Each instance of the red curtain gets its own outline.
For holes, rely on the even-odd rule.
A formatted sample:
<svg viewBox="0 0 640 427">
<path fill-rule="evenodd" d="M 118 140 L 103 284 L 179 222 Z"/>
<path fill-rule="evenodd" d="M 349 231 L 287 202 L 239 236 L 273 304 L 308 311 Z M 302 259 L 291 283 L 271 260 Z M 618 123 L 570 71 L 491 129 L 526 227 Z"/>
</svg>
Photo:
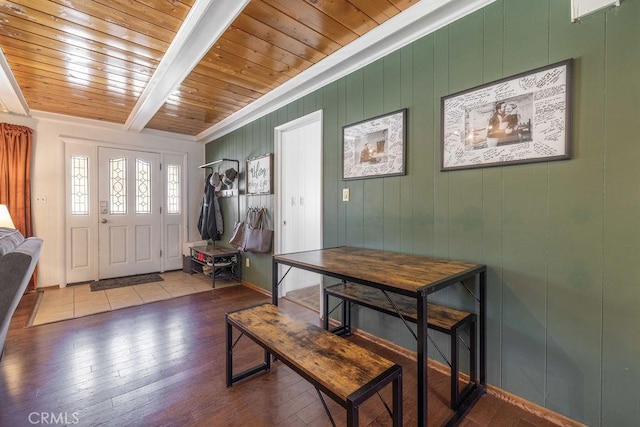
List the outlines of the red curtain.
<svg viewBox="0 0 640 427">
<path fill-rule="evenodd" d="M 0 204 L 6 204 L 16 228 L 26 237 L 33 236 L 31 213 L 31 191 L 30 187 L 32 140 L 32 129 L 23 126 L 0 123 Z M 36 289 L 36 274 L 35 271 L 27 290 Z"/>
</svg>

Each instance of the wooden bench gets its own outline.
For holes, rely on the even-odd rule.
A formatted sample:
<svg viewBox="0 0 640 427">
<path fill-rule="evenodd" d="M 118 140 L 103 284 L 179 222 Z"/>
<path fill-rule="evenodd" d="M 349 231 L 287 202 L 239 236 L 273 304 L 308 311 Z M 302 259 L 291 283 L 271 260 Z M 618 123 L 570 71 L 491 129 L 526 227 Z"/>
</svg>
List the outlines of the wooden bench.
<svg viewBox="0 0 640 427">
<path fill-rule="evenodd" d="M 450 405 L 455 411 L 466 395 L 471 391 L 476 379 L 476 314 L 435 304 L 427 303 L 427 323 L 428 327 L 450 336 L 451 397 Z M 351 334 L 351 306 L 356 304 L 400 318 L 417 324 L 417 314 L 416 299 L 414 298 L 393 293 L 383 293 L 380 289 L 348 282 L 324 287 L 324 329 L 329 331 L 329 315 L 328 308 L 330 295 L 342 300 L 342 325 L 331 332 L 339 334 Z M 460 329 L 466 326 L 469 328 L 470 376 L 471 380 L 467 383 L 463 390 L 459 392 L 459 383 L 458 346 Z M 442 356 L 447 359 L 441 351 Z"/>
<path fill-rule="evenodd" d="M 347 410 L 347 422 L 349 426 L 358 426 L 358 406 L 391 382 L 393 395 L 392 410 L 384 403 L 392 418 L 394 427 L 402 427 L 402 367 L 349 341 L 312 324 L 299 321 L 292 318 L 275 305 L 264 304 L 233 312 L 226 314 L 227 351 L 226 368 L 227 387 L 231 387 L 234 383 L 259 372 L 270 370 L 270 355 L 281 361 L 312 384 L 316 389 L 333 425 L 335 424 L 320 392 L 325 393 Z M 264 362 L 241 373 L 233 375 L 233 349 L 243 333 L 264 349 Z M 232 327 L 237 328 L 242 334 L 232 343 Z"/>
</svg>

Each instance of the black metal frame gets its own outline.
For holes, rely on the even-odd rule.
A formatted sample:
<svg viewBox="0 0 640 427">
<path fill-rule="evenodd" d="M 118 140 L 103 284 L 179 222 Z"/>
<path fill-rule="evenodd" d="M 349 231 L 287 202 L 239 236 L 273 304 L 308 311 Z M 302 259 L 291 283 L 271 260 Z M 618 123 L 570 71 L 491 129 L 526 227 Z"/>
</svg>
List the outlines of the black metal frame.
<svg viewBox="0 0 640 427">
<path fill-rule="evenodd" d="M 574 58 L 564 60 L 489 82 L 448 95 L 442 97 L 440 103 L 441 107 L 440 158 L 441 171 L 449 171 L 476 168 L 493 167 L 509 165 L 570 159 L 572 155 L 571 150 L 572 133 L 573 95 L 572 96 Z M 566 67 L 566 88 L 564 97 L 565 103 L 563 128 L 565 129 L 564 148 L 564 153 L 516 160 L 498 160 L 488 163 L 467 164 L 462 166 L 445 166 L 444 161 L 445 151 L 444 147 L 446 133 L 451 131 L 447 129 L 446 123 L 445 104 L 447 100 L 476 92 L 486 92 L 488 88 L 501 85 L 507 82 L 512 82 L 525 77 L 547 70 L 561 67 Z M 510 97 L 493 100 L 494 103 L 501 102 L 508 102 Z M 532 144 L 538 142 L 531 140 Z"/>
<path fill-rule="evenodd" d="M 211 276 L 212 284 L 212 288 L 215 288 L 216 277 L 215 273 L 216 271 L 215 260 L 221 258 L 227 258 L 231 259 L 231 265 L 228 267 L 218 267 L 221 268 L 230 268 L 231 272 L 228 278 L 235 278 L 240 282 L 241 278 L 239 265 L 240 257 L 240 251 L 233 249 L 229 249 L 227 253 L 215 255 L 210 255 L 206 252 L 202 252 L 195 249 L 201 246 L 197 246 L 195 247 L 190 247 L 190 258 L 189 263 L 191 276 L 195 273 L 200 273 L 196 266 L 202 266 L 207 265 L 206 262 L 197 261 L 194 257 L 195 254 L 202 253 L 211 257 L 212 267 L 212 272 Z M 232 259 L 235 258 L 235 261 Z"/>
<path fill-rule="evenodd" d="M 450 336 L 451 359 L 448 363 L 451 369 L 451 387 L 450 406 L 456 412 L 461 404 L 473 388 L 478 385 L 478 381 L 476 369 L 477 358 L 476 343 L 476 315 L 472 313 L 449 330 L 427 323 L 428 327 Z M 351 309 L 355 304 L 402 319 L 404 323 L 416 340 L 416 333 L 410 327 L 407 322 L 416 323 L 414 319 L 404 317 L 396 306 L 394 312 L 375 305 L 352 299 L 344 295 L 332 292 L 332 286 L 323 288 L 324 305 L 323 310 L 323 328 L 339 335 L 346 335 L 351 333 Z M 459 369 L 458 358 L 460 338 L 460 330 L 466 327 L 469 331 L 470 343 L 468 348 L 470 353 L 470 379 L 463 389 L 459 392 Z M 329 295 L 340 300 L 339 304 L 342 308 L 342 320 L 341 325 L 333 329 L 329 330 Z M 428 337 L 443 357 L 447 359 L 438 348 L 433 340 Z"/>
<path fill-rule="evenodd" d="M 465 394 L 447 425 L 455 425 L 486 391 L 486 265 L 480 265 L 459 274 L 453 275 L 442 281 L 419 288 L 415 293 L 409 293 L 405 290 L 351 276 L 324 270 L 315 266 L 296 262 L 285 257 L 293 254 L 279 254 L 272 257 L 272 301 L 275 306 L 278 302 L 279 274 L 278 264 L 286 265 L 310 271 L 341 280 L 348 281 L 389 291 L 416 298 L 417 312 L 417 413 L 418 427 L 428 427 L 428 406 L 427 389 L 428 385 L 427 370 L 427 309 L 428 295 L 473 277 L 475 286 L 479 296 L 476 300 L 477 307 L 478 351 L 478 371 L 479 377 L 469 390 L 462 390 Z M 390 265 L 388 269 L 397 269 L 398 265 Z"/>
<path fill-rule="evenodd" d="M 321 391 L 347 410 L 347 426 L 352 427 L 358 426 L 359 418 L 359 406 L 390 383 L 392 384 L 392 404 L 393 410 L 391 416 L 394 427 L 402 427 L 403 423 L 402 392 L 402 367 L 396 364 L 366 384 L 343 400 L 330 389 L 315 381 L 315 379 L 296 367 L 289 359 L 287 355 L 272 349 L 262 343 L 251 332 L 229 319 L 229 314 L 247 309 L 232 311 L 225 314 L 226 330 L 226 384 L 229 388 L 235 383 L 260 372 L 270 370 L 270 355 L 282 362 L 313 385 L 319 393 Z M 258 345 L 264 349 L 264 362 L 235 375 L 233 373 L 233 349 L 243 335 L 249 337 Z M 233 326 L 240 331 L 241 335 L 233 343 Z M 333 424 L 333 419 L 321 396 L 322 401 Z M 386 402 L 382 401 L 388 409 Z"/>
<path fill-rule="evenodd" d="M 233 375 L 233 349 L 241 337 L 246 334 L 250 338 L 255 341 L 250 335 L 236 324 L 229 320 L 229 314 L 244 310 L 244 309 L 225 313 L 226 335 L 226 383 L 227 387 L 231 387 L 235 383 L 255 374 L 264 371 L 269 371 L 271 364 L 270 355 L 266 348 L 264 352 L 264 362 L 235 375 Z M 234 343 L 233 341 L 233 335 L 232 326 L 235 326 L 242 333 Z"/>
</svg>

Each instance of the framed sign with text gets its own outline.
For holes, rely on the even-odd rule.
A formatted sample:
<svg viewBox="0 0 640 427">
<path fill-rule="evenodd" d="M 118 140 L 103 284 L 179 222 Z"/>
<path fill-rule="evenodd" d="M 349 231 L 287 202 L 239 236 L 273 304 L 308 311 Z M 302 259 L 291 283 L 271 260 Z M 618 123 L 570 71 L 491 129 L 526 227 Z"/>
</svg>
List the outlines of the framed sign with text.
<svg viewBox="0 0 640 427">
<path fill-rule="evenodd" d="M 442 164 L 441 171 L 566 159 L 570 158 L 570 135 L 572 58 L 454 94 L 442 98 L 441 155 Z"/>
<path fill-rule="evenodd" d="M 272 190 L 272 153 L 268 153 L 247 160 L 246 175 L 246 193 L 250 195 L 271 194 Z"/>
</svg>

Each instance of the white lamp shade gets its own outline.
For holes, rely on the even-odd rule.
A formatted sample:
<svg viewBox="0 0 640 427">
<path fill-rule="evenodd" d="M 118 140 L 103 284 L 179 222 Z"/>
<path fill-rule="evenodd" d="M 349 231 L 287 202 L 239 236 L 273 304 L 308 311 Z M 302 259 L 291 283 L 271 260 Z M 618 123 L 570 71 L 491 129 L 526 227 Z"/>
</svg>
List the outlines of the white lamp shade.
<svg viewBox="0 0 640 427">
<path fill-rule="evenodd" d="M 15 229 L 15 227 L 12 220 L 7 207 L 6 205 L 0 205 L 0 227 L 6 227 Z"/>
</svg>

